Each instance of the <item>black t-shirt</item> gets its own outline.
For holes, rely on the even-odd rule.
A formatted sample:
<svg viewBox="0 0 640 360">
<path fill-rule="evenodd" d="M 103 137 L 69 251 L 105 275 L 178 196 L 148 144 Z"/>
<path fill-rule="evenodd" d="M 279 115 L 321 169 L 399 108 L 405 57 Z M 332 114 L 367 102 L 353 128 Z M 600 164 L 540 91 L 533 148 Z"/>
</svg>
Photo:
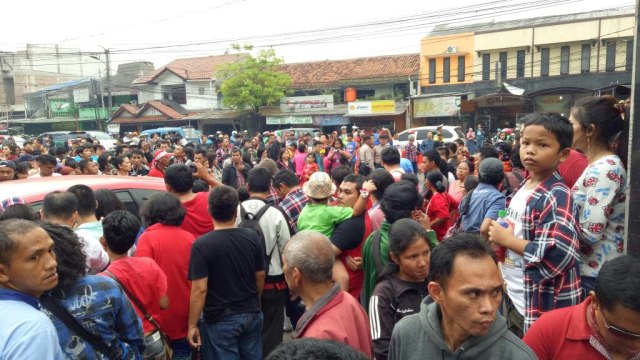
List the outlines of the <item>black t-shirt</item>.
<svg viewBox="0 0 640 360">
<path fill-rule="evenodd" d="M 365 224 L 364 215 L 350 218 L 337 225 L 330 239 L 333 245 L 334 245 L 343 252 L 357 247 L 363 239 L 365 230 Z"/>
<path fill-rule="evenodd" d="M 197 239 L 192 247 L 189 268 L 189 280 L 195 280 L 208 277 L 208 287 L 204 309 L 204 319 L 209 322 L 219 321 L 223 317 L 231 314 L 261 312 L 255 280 L 255 272 L 265 271 L 264 256 L 264 249 L 255 231 L 248 229 L 235 228 L 233 229 L 215 230 L 205 234 Z"/>
</svg>

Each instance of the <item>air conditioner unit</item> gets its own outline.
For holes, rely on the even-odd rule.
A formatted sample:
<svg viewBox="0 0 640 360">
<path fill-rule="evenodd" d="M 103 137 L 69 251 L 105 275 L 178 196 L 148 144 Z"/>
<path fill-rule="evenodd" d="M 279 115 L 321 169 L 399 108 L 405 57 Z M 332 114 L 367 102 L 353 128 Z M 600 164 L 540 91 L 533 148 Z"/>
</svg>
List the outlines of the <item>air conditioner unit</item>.
<svg viewBox="0 0 640 360">
<path fill-rule="evenodd" d="M 448 46 L 445 52 L 451 54 L 457 53 L 458 51 L 457 46 Z"/>
</svg>

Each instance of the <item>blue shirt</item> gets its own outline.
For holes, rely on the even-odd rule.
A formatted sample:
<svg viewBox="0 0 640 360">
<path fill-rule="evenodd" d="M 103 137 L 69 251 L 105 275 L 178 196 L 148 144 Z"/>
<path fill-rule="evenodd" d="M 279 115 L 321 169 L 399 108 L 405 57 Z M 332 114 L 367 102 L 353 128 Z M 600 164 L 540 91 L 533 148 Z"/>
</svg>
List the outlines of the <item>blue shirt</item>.
<svg viewBox="0 0 640 360">
<path fill-rule="evenodd" d="M 1 321 L 0 332 L 0 359 L 40 359 L 47 360 L 51 359 L 60 360 L 65 359 L 59 345 L 56 329 L 49 318 L 44 314 L 36 309 L 31 305 L 25 302 L 12 300 L 0 300 L 0 317 Z"/>
<path fill-rule="evenodd" d="M 79 278 L 72 288 L 65 291 L 63 299 L 53 296 L 58 302 L 63 307 L 90 332 L 96 335 L 110 346 L 116 345 L 122 349 L 123 359 L 142 359 L 142 354 L 144 343 L 144 336 L 140 319 L 120 287 L 113 279 L 102 276 L 87 275 Z M 45 312 L 52 320 L 58 333 L 60 345 L 67 359 L 107 359 L 103 354 L 96 352 L 92 346 L 67 328 L 65 324 L 52 314 Z"/>
<path fill-rule="evenodd" d="M 462 213 L 463 204 L 470 200 L 466 215 L 463 215 L 461 221 L 463 232 L 479 232 L 481 225 L 485 218 L 497 219 L 499 210 L 506 210 L 506 199 L 504 195 L 493 186 L 485 183 L 481 183 L 472 191 L 470 199 L 466 198 L 461 201 L 459 208 Z"/>
</svg>

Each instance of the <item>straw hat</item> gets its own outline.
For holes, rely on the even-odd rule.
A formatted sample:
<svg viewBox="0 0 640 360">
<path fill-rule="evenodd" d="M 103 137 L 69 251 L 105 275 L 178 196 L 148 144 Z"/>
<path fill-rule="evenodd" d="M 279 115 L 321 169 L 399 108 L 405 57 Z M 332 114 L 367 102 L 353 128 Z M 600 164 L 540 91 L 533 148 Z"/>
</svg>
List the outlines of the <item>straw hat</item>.
<svg viewBox="0 0 640 360">
<path fill-rule="evenodd" d="M 325 199 L 331 197 L 335 193 L 336 189 L 335 185 L 328 174 L 324 172 L 316 172 L 311 175 L 308 181 L 304 184 L 303 188 L 303 192 L 309 197 L 315 199 Z"/>
</svg>

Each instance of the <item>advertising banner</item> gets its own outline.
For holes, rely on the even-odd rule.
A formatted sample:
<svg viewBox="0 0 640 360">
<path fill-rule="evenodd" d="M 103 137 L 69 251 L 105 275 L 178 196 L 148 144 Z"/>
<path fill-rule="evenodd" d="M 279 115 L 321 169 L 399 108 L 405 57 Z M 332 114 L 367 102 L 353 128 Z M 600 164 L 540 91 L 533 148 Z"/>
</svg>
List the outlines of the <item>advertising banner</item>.
<svg viewBox="0 0 640 360">
<path fill-rule="evenodd" d="M 280 100 L 280 108 L 281 112 L 293 112 L 302 110 L 317 109 L 333 109 L 334 105 L 334 99 L 333 95 L 319 95 L 315 96 L 286 97 L 285 97 Z"/>
<path fill-rule="evenodd" d="M 286 116 L 282 117 L 266 117 L 266 125 L 284 125 L 305 124 L 312 124 L 313 120 L 312 116 Z"/>
<path fill-rule="evenodd" d="M 374 114 L 395 113 L 395 100 L 381 100 L 377 101 L 366 101 L 348 102 L 348 115 L 361 115 Z"/>
<path fill-rule="evenodd" d="M 89 89 L 87 88 L 82 88 L 78 89 L 74 89 L 73 91 L 73 95 L 74 101 L 76 103 L 85 103 L 90 101 Z"/>
<path fill-rule="evenodd" d="M 442 117 L 459 116 L 460 110 L 461 96 L 449 96 L 447 97 L 440 97 L 416 99 L 414 101 L 414 118 L 433 117 Z"/>
</svg>

